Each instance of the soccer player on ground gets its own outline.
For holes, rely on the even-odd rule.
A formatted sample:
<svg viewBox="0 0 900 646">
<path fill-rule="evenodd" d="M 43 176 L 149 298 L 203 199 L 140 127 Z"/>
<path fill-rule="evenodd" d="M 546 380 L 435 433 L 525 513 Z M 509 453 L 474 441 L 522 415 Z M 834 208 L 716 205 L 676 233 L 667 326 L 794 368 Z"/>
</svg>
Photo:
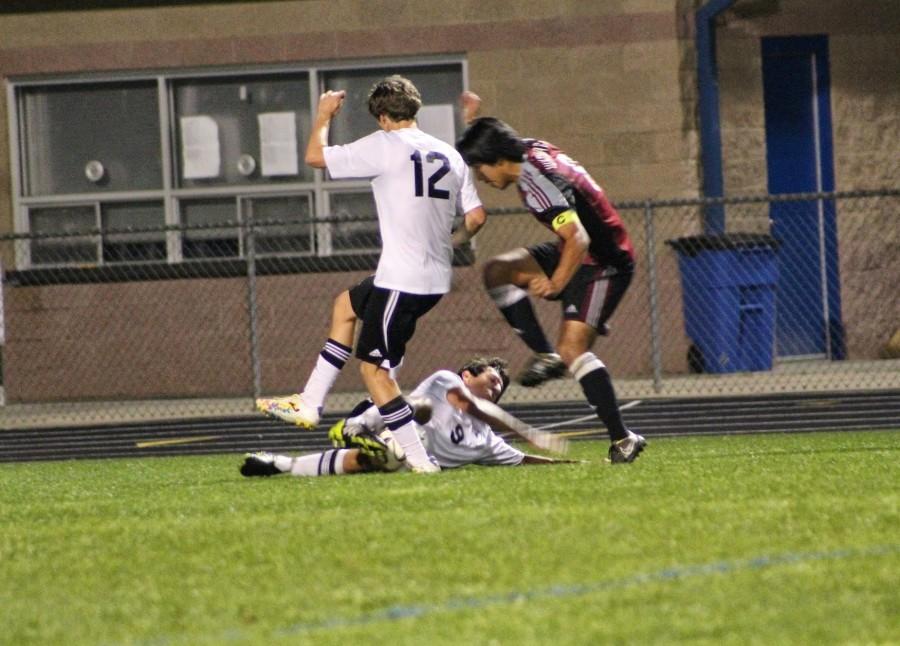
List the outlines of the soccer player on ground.
<svg viewBox="0 0 900 646">
<path fill-rule="evenodd" d="M 462 367 L 457 374 L 443 369 L 426 378 L 410 395 L 410 402 L 427 402 L 418 413 L 430 410 L 430 418 L 426 412 L 417 428 L 429 454 L 443 468 L 454 468 L 470 464 L 495 465 L 550 464 L 575 462 L 527 454 L 509 445 L 491 429 L 516 432 L 499 419 L 479 409 L 479 402 L 486 400 L 497 403 L 509 382 L 505 361 L 497 358 L 475 358 Z M 370 471 L 392 471 L 401 468 L 404 462 L 402 451 L 397 447 L 378 410 L 369 400 L 360 404 L 347 419 L 340 420 L 330 431 L 329 436 L 338 448 L 315 454 L 294 457 L 260 453 L 248 454 L 240 470 L 244 476 L 266 476 L 287 473 L 297 476 L 337 475 Z"/>
<path fill-rule="evenodd" d="M 372 288 L 356 310 L 352 289 L 338 297 L 342 317 L 350 311 L 363 322 L 355 354 L 362 362 L 360 371 L 369 394 L 404 453 L 409 468 L 420 473 L 440 470 L 430 462 L 412 423 L 413 414 L 389 371 L 399 366 L 418 319 L 434 307 L 451 286 L 451 229 L 458 205 L 464 216 L 465 235 L 474 235 L 487 219 L 464 161 L 452 146 L 417 129 L 415 116 L 422 103 L 419 92 L 408 79 L 394 75 L 375 84 L 369 92 L 368 108 L 381 129 L 347 145 L 327 146 L 330 121 L 338 114 L 345 97 L 345 91 L 327 91 L 321 95 L 304 158 L 312 168 L 327 169 L 333 179 L 371 178 L 383 246 Z M 281 398 L 257 400 L 257 407 L 265 413 L 304 427 L 314 427 L 318 422 L 324 398 L 352 351 L 352 323 L 346 335 L 347 325 L 339 325 L 338 334 L 327 339 L 304 393 Z"/>
<path fill-rule="evenodd" d="M 610 462 L 632 462 L 647 444 L 644 438 L 628 430 L 622 420 L 611 379 L 605 366 L 590 350 L 598 334 L 608 334 L 607 322 L 630 284 L 634 268 L 634 250 L 623 223 L 601 188 L 582 166 L 548 142 L 522 138 L 509 126 L 495 117 L 474 118 L 481 103 L 477 95 L 468 92 L 464 98 L 465 119 L 469 126 L 456 146 L 479 179 L 501 190 L 515 184 L 525 206 L 540 223 L 554 232 L 559 240 L 516 249 L 488 260 L 484 267 L 484 285 L 505 318 L 536 356 L 521 380 L 523 385 L 534 386 L 563 374 L 568 367 L 611 436 Z M 561 301 L 563 318 L 555 354 L 536 317 L 529 298 L 529 290 L 533 296 Z"/>
</svg>

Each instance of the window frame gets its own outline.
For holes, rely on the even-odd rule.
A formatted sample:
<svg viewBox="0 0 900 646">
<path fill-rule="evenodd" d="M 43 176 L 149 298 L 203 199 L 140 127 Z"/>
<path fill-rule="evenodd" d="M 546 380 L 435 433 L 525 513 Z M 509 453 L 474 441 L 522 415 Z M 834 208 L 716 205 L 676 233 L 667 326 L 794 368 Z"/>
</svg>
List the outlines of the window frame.
<svg viewBox="0 0 900 646">
<path fill-rule="evenodd" d="M 463 90 L 468 87 L 468 64 L 464 55 L 434 55 L 411 58 L 385 58 L 365 60 L 338 60 L 305 64 L 235 65 L 212 68 L 187 68 L 19 77 L 10 78 L 7 84 L 7 103 L 13 218 L 13 235 L 26 240 L 31 234 L 29 212 L 31 208 L 95 204 L 98 214 L 106 203 L 115 202 L 162 201 L 166 233 L 166 264 L 183 263 L 180 212 L 180 200 L 229 197 L 235 200 L 239 256 L 228 256 L 230 260 L 246 260 L 240 221 L 242 200 L 257 197 L 304 196 L 312 201 L 311 209 L 314 247 L 310 255 L 316 258 L 353 255 L 370 256 L 371 250 L 321 248 L 322 228 L 330 227 L 328 208 L 330 193 L 370 191 L 369 180 L 331 180 L 325 171 L 316 168 L 311 181 L 288 181 L 270 184 L 197 187 L 181 188 L 175 176 L 177 148 L 177 115 L 175 109 L 175 84 L 191 80 L 199 81 L 216 78 L 305 74 L 309 87 L 309 112 L 314 116 L 325 73 L 365 69 L 383 70 L 386 75 L 396 68 L 424 68 L 446 65 L 458 66 Z M 103 83 L 148 81 L 156 81 L 162 175 L 161 189 L 107 192 L 102 191 L 36 196 L 26 196 L 24 133 L 27 117 L 24 107 L 24 89 L 62 85 L 73 86 Z M 16 245 L 16 270 L 27 270 L 39 267 L 31 263 L 30 245 Z M 104 265 L 103 239 L 98 244 L 97 268 Z M 84 262 L 60 262 L 53 267 L 85 267 Z M 116 265 L 132 264 L 118 261 Z"/>
</svg>

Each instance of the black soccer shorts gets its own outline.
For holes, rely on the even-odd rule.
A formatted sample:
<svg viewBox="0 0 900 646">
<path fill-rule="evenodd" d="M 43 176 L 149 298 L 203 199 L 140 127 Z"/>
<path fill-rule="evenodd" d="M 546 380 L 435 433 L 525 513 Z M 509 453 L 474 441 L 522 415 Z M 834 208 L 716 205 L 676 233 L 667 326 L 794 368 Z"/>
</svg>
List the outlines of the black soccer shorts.
<svg viewBox="0 0 900 646">
<path fill-rule="evenodd" d="M 404 356 L 407 342 L 413 337 L 417 321 L 435 306 L 441 298 L 442 294 L 426 295 L 413 294 L 381 288 L 374 285 L 374 276 L 370 276 L 349 290 L 351 305 L 355 314 L 361 320 L 362 325 L 357 343 L 355 355 L 358 359 L 387 368 L 395 368 L 399 366 Z"/>
<path fill-rule="evenodd" d="M 625 293 L 633 277 L 633 269 L 625 270 L 597 265 L 582 265 L 567 285 L 555 300 L 560 300 L 564 319 L 584 322 L 603 334 L 607 333 L 606 321 L 611 317 Z M 556 242 L 545 242 L 528 247 L 527 250 L 540 266 L 548 277 L 552 276 L 560 261 L 560 249 Z"/>
</svg>

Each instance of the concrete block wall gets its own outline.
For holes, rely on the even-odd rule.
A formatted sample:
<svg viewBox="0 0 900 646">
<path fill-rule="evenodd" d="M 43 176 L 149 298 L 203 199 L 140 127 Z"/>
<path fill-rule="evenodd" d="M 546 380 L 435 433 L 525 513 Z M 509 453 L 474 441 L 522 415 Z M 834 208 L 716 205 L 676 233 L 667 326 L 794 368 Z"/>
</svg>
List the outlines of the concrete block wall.
<svg viewBox="0 0 900 646">
<path fill-rule="evenodd" d="M 5 288 L 6 330 L 4 385 L 8 402 L 108 399 L 132 399 L 144 397 L 186 397 L 212 394 L 231 395 L 251 393 L 246 295 L 237 279 L 203 279 L 199 280 Z"/>
<path fill-rule="evenodd" d="M 755 3 L 764 11 L 746 15 L 739 4 L 723 16 L 717 32 L 725 189 L 727 195 L 762 194 L 767 191 L 765 134 L 760 39 L 764 36 L 828 35 L 835 188 L 841 190 L 896 188 L 900 185 L 900 106 L 900 3 L 865 0 L 850 3 L 837 0 L 794 0 L 790 2 Z M 872 201 L 838 204 L 839 250 L 843 314 L 849 359 L 877 359 L 900 323 L 900 301 L 896 286 L 900 280 L 900 248 L 897 244 L 898 218 L 896 198 L 876 207 Z"/>
<path fill-rule="evenodd" d="M 266 2 L 26 14 L 0 14 L 0 77 L 116 70 L 218 66 L 464 53 L 468 60 L 470 85 L 485 98 L 485 109 L 504 118 L 525 133 L 554 140 L 597 174 L 617 199 L 697 194 L 696 139 L 683 94 L 691 85 L 680 78 L 690 66 L 682 52 L 688 44 L 678 1 L 558 2 L 535 0 L 513 3 L 462 2 L 451 5 L 433 0 L 406 3 L 353 0 Z M 7 177 L 0 176 L 0 225 L 11 223 Z"/>
<path fill-rule="evenodd" d="M 525 0 L 515 3 L 460 0 L 452 5 L 434 0 L 297 0 L 14 14 L 0 13 L 0 77 L 187 68 L 463 54 L 467 62 L 469 86 L 484 98 L 484 112 L 502 117 L 527 136 L 547 137 L 585 165 L 614 201 L 698 195 L 699 180 L 693 11 L 700 0 Z M 42 369 L 56 388 L 32 398 L 89 398 L 249 392 L 245 291 L 240 278 L 13 289 L 8 290 L 6 367 L 9 389 L 25 399 Z M 897 185 L 898 100 L 898 3 L 797 0 L 750 4 L 776 10 L 752 15 L 736 10 L 726 15 L 718 31 L 726 189 L 729 194 L 765 192 L 765 157 L 758 38 L 762 34 L 828 33 L 830 37 L 836 175 L 839 189 Z M 260 278 L 262 385 L 265 392 L 294 390 L 311 366 L 327 328 L 331 298 L 359 276 L 348 274 Z M 432 368 L 415 362 L 423 355 L 433 364 L 452 365 L 478 351 L 508 353 L 515 365 L 525 360 L 521 344 L 503 325 L 481 289 L 477 267 L 458 269 L 453 292 L 440 306 L 444 315 L 424 321 L 412 345 L 405 373 L 412 376 Z M 104 325 L 138 334 L 139 345 L 156 363 L 157 383 L 102 369 L 130 351 L 136 341 L 103 330 Z M 649 373 L 646 348 L 632 349 L 622 338 L 598 342 L 597 351 L 617 374 Z M 616 330 L 637 332 L 648 325 L 640 274 L 613 322 Z M 867 329 L 861 319 L 868 306 L 853 304 L 854 285 L 865 284 L 867 276 L 841 252 L 848 329 Z M 546 234 L 533 222 L 529 234 L 485 237 L 477 259 Z M 8 164 L 0 164 L 0 230 L 12 231 L 12 201 Z M 881 323 L 847 340 L 853 354 L 868 356 L 876 352 Z M 516 193 L 481 187 L 488 207 L 519 206 Z M 130 302 L 130 309 L 103 315 L 83 303 Z M 541 303 L 538 309 L 553 336 L 558 315 L 556 303 Z M 178 302 L 202 302 L 216 292 L 224 310 L 180 307 Z M 664 357 L 667 372 L 684 370 L 682 347 Z M 277 296 L 284 289 L 305 295 L 301 309 Z M 337 388 L 358 389 L 356 371 L 346 373 Z M 6 126 L 0 128 L 0 158 L 10 159 Z M 165 316 L 147 310 L 153 300 L 173 303 Z M 55 359 L 29 364 L 38 345 Z M 204 329 L 218 329 L 222 342 L 204 341 Z M 664 264 L 664 279 L 676 287 L 675 267 Z M 228 312 L 228 326 L 208 328 L 224 311 Z M 896 271 L 896 262 L 888 261 L 874 270 Z M 6 104 L 1 102 L 0 121 L 7 123 Z M 165 350 L 163 341 L 184 337 Z M 890 213 L 879 224 L 890 230 Z M 641 236 L 637 218 L 631 234 Z M 682 335 L 675 325 L 666 335 Z M 890 243 L 882 255 L 897 252 Z M 677 313 L 680 302 L 665 305 Z"/>
<path fill-rule="evenodd" d="M 307 0 L 25 14 L 0 14 L 0 74 L 4 77 L 143 69 L 166 69 L 464 53 L 467 61 L 470 87 L 484 97 L 484 112 L 505 118 L 525 135 L 548 138 L 584 164 L 615 200 L 697 194 L 697 139 L 692 119 L 689 44 L 682 17 L 684 1 L 632 0 L 597 2 L 527 0 L 519 3 L 458 2 L 452 6 L 431 0 L 407 3 L 348 0 L 311 1 Z M 250 386 L 245 287 L 240 278 L 8 289 L 7 384 L 9 399 L 56 399 L 248 393 Z M 332 297 L 360 277 L 356 274 L 263 277 L 259 280 L 262 389 L 266 392 L 294 390 L 311 366 L 326 334 Z M 422 321 L 403 373 L 413 378 L 436 365 L 454 366 L 475 352 L 507 353 L 516 367 L 527 359 L 523 345 L 511 334 L 482 290 L 478 266 L 457 270 L 453 291 L 440 306 L 441 314 Z M 0 228 L 12 230 L 11 197 L 6 165 L 0 171 Z M 617 323 L 624 331 L 646 320 L 643 303 L 625 301 Z M 496 235 L 479 247 L 478 258 L 525 242 Z M 518 196 L 482 188 L 487 206 L 518 206 Z M 541 303 L 538 310 L 554 337 L 559 316 L 557 303 Z M 617 369 L 628 370 L 627 349 L 604 358 Z M 348 370 L 336 387 L 360 388 L 356 372 Z M 130 370 L 117 366 L 117 359 L 142 353 Z M 45 360 L 29 362 L 37 345 L 49 351 Z M 530 236 L 544 240 L 549 235 L 533 222 Z M 0 156 L 9 157 L 5 131 L 0 137 Z M 282 294 L 302 294 L 302 307 Z M 203 334 L 222 335 L 221 347 Z M 416 356 L 428 357 L 429 366 L 416 364 Z M 117 305 L 108 309 L 89 306 L 98 302 Z"/>
<path fill-rule="evenodd" d="M 721 114 L 726 193 L 733 195 L 766 192 L 765 130 L 762 85 L 760 37 L 768 36 L 828 35 L 835 179 L 837 190 L 895 187 L 900 179 L 900 158 L 897 154 L 897 143 L 900 139 L 900 85 L 896 81 L 900 72 L 900 3 L 868 0 L 850 3 L 837 0 L 794 0 L 789 3 L 763 3 L 770 11 L 746 17 L 736 10 L 725 13 L 717 30 Z"/>
</svg>

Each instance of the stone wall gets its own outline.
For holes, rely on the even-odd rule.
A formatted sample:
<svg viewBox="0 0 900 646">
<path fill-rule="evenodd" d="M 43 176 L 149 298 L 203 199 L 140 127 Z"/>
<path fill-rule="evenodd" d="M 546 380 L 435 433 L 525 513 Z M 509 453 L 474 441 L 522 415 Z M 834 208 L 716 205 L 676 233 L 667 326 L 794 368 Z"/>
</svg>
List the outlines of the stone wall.
<svg viewBox="0 0 900 646">
<path fill-rule="evenodd" d="M 701 0 L 524 0 L 518 3 L 361 0 L 297 0 L 13 14 L 0 13 L 0 78 L 61 74 L 365 60 L 399 60 L 437 54 L 462 54 L 467 62 L 468 86 L 484 98 L 484 113 L 503 117 L 525 135 L 548 138 L 584 164 L 615 201 L 698 195 L 699 180 L 693 11 Z M 241 279 L 192 280 L 7 289 L 6 381 L 10 398 L 33 399 L 246 394 L 250 388 L 245 285 Z M 830 41 L 836 182 L 839 190 L 898 185 L 897 143 L 900 119 L 898 4 L 872 0 L 850 3 L 834 0 L 742 0 L 722 17 L 718 35 L 725 187 L 728 194 L 765 193 L 765 144 L 758 37 L 771 34 L 827 33 Z M 358 273 L 260 278 L 262 388 L 267 392 L 294 390 L 311 366 L 327 328 L 332 297 L 359 277 Z M 851 357 L 877 356 L 886 327 L 900 319 L 890 288 L 898 282 L 896 211 L 888 210 L 871 223 L 862 211 L 841 238 L 853 244 L 841 250 L 842 291 Z M 425 320 L 411 346 L 405 374 L 411 379 L 436 365 L 454 365 L 474 352 L 507 353 L 517 368 L 526 355 L 480 288 L 479 265 L 457 270 L 453 292 L 440 306 L 441 315 Z M 640 275 L 613 322 L 616 336 L 598 341 L 597 352 L 617 375 L 649 375 L 647 276 Z M 685 371 L 677 273 L 671 251 L 659 244 L 665 336 L 676 341 L 664 347 L 665 371 Z M 518 226 L 502 221 L 480 241 L 477 259 L 548 235 L 534 223 Z M 0 230 L 12 231 L 12 199 L 8 164 L 0 164 Z M 488 207 L 519 205 L 515 192 L 480 188 Z M 538 309 L 552 337 L 559 317 L 556 303 L 540 303 Z M 871 292 L 881 283 L 879 312 L 857 294 Z M 356 371 L 347 371 L 337 388 L 359 389 Z M 0 158 L 10 159 L 7 127 L 0 128 Z M 627 214 L 633 238 L 641 238 L 642 217 Z M 6 103 L 0 101 L 0 120 L 7 123 Z"/>
<path fill-rule="evenodd" d="M 728 195 L 763 194 L 767 191 L 766 154 L 760 40 L 764 36 L 828 35 L 835 190 L 844 191 L 864 189 L 898 188 L 900 184 L 900 62 L 900 3 L 871 0 L 849 3 L 836 0 L 794 0 L 790 2 L 744 2 L 724 14 L 717 30 L 725 190 Z M 897 236 L 900 224 L 897 198 L 879 202 L 873 200 L 849 201 L 838 204 L 838 230 L 842 310 L 849 358 L 877 358 L 900 323 L 900 303 L 896 286 L 900 281 L 900 247 Z"/>
<path fill-rule="evenodd" d="M 1 77 L 103 71 L 260 64 L 462 53 L 469 59 L 469 86 L 485 98 L 485 110 L 507 120 L 524 133 L 552 139 L 591 169 L 617 199 L 697 194 L 696 138 L 684 97 L 684 24 L 673 1 L 588 2 L 448 3 L 426 0 L 414 3 L 378 2 L 358 0 L 305 1 L 271 2 L 0 15 L 0 73 Z M 11 223 L 7 177 L 0 176 L 0 227 Z"/>
<path fill-rule="evenodd" d="M 689 45 L 682 8 L 684 1 L 556 2 L 485 3 L 480 1 L 396 3 L 367 0 L 311 0 L 24 14 L 0 14 L 0 73 L 3 77 L 364 59 L 464 53 L 467 61 L 469 87 L 483 96 L 485 113 L 501 116 L 526 135 L 548 138 L 584 164 L 615 200 L 697 194 L 697 141 L 692 116 Z M 251 386 L 244 282 L 238 278 L 7 289 L 7 390 L 10 400 L 199 395 L 247 393 Z M 332 297 L 359 277 L 354 274 L 265 277 L 259 280 L 261 384 L 266 393 L 298 389 L 325 337 Z M 475 352 L 507 353 L 516 368 L 527 359 L 523 345 L 511 334 L 482 290 L 478 266 L 457 271 L 453 292 L 419 328 L 403 373 L 409 380 L 436 365 L 454 366 Z M 478 258 L 550 235 L 532 221 L 529 234 L 498 221 L 496 233 L 481 242 Z M 646 372 L 649 359 L 632 362 L 635 352 L 624 345 L 605 343 L 604 359 L 621 372 Z M 644 299 L 628 299 L 617 317 L 621 329 L 631 329 L 646 321 Z M 0 228 L 13 229 L 8 175 L 0 175 Z M 481 194 L 489 207 L 519 205 L 515 193 L 483 188 Z M 556 302 L 537 306 L 553 337 L 560 318 Z M 359 388 L 356 370 L 343 375 L 337 388 Z M 5 133 L 0 136 L 0 156 L 9 157 Z"/>
<path fill-rule="evenodd" d="M 721 115 L 726 194 L 734 195 L 764 193 L 766 188 L 765 127 L 762 84 L 760 38 L 766 36 L 828 35 L 836 190 L 896 188 L 900 175 L 900 158 L 897 154 L 897 143 L 900 139 L 900 85 L 896 81 L 900 72 L 900 3 L 871 0 L 850 3 L 837 0 L 794 0 L 790 3 L 766 2 L 743 3 L 759 7 L 758 13 L 740 12 L 741 2 L 733 10 L 725 13 L 717 30 Z"/>
</svg>

